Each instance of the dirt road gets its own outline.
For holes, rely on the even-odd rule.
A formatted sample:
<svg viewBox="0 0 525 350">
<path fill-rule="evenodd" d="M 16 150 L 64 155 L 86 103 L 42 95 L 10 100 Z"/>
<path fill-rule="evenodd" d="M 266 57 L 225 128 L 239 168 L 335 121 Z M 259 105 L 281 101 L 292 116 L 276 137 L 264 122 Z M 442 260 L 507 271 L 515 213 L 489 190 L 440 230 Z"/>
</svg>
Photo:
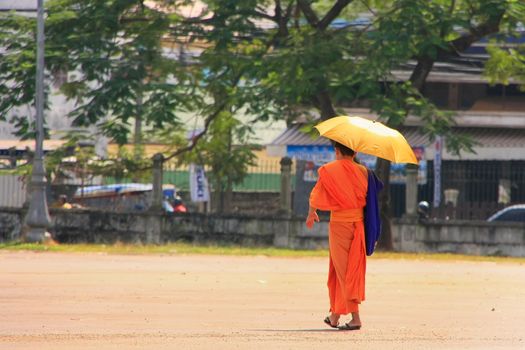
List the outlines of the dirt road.
<svg viewBox="0 0 525 350">
<path fill-rule="evenodd" d="M 507 263 L 368 259 L 367 300 L 361 307 L 364 326 L 360 331 L 346 332 L 329 329 L 321 322 L 328 310 L 326 281 L 327 261 L 322 258 L 282 258 L 256 257 L 152 255 L 122 256 L 101 254 L 14 252 L 0 251 L 0 349 L 252 349 L 330 349 L 348 347 L 361 349 L 525 349 L 525 264 Z"/>
</svg>

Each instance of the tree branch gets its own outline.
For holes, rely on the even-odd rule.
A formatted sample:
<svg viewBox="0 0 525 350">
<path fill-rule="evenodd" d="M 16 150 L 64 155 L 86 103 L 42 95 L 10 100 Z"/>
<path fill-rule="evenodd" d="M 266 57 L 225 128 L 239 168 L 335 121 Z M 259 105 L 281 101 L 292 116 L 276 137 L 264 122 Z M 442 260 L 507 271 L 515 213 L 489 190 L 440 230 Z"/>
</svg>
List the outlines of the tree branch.
<svg viewBox="0 0 525 350">
<path fill-rule="evenodd" d="M 227 104 L 229 100 L 225 99 L 220 105 L 219 104 L 213 113 L 206 118 L 203 130 L 192 138 L 192 142 L 187 146 L 179 149 L 163 159 L 167 161 L 179 155 L 192 150 L 196 146 L 198 141 L 206 134 L 209 127 L 212 121 L 223 111 Z"/>
<path fill-rule="evenodd" d="M 309 3 L 305 0 L 297 0 L 297 3 L 304 15 L 308 22 L 312 27 L 317 28 L 319 21 L 317 14 L 314 12 Z"/>
<path fill-rule="evenodd" d="M 278 45 L 280 41 L 285 41 L 289 34 L 288 27 L 288 23 L 292 14 L 293 4 L 293 0 L 289 3 L 283 14 L 283 9 L 281 6 L 281 0 L 275 0 L 275 14 L 274 18 L 278 26 L 278 33 L 272 41 L 277 45 Z"/>
<path fill-rule="evenodd" d="M 337 114 L 334 108 L 331 97 L 327 91 L 322 91 L 313 96 L 312 99 L 313 104 L 320 110 L 321 114 L 321 119 L 326 120 L 330 118 L 335 117 Z"/>
<path fill-rule="evenodd" d="M 288 5 L 288 7 L 286 9 L 284 17 L 289 19 L 291 17 L 293 9 L 294 9 L 294 4 L 292 0 Z"/>
<path fill-rule="evenodd" d="M 471 29 L 469 34 L 464 35 L 456 39 L 451 42 L 451 46 L 456 53 L 465 51 L 467 49 L 475 42 L 490 34 L 498 33 L 500 23 L 503 16 L 503 12 L 499 17 L 494 20 L 484 23 L 478 26 Z"/>
<path fill-rule="evenodd" d="M 346 6 L 350 4 L 353 0 L 338 0 L 334 5 L 327 13 L 319 23 L 318 22 L 317 28 L 320 30 L 325 30 L 331 23 L 342 11 Z"/>
<path fill-rule="evenodd" d="M 185 147 L 179 149 L 163 159 L 165 161 L 169 160 L 179 155 L 192 150 L 196 145 L 199 140 L 206 134 L 209 127 L 211 123 L 224 109 L 228 104 L 230 102 L 228 98 L 224 98 L 222 102 L 218 105 L 216 107 L 212 114 L 211 114 L 206 118 L 203 130 L 192 138 L 191 144 Z M 239 83 L 245 71 L 241 69 L 232 81 L 232 86 L 237 86 Z M 265 50 L 267 50 L 271 47 L 268 43 Z"/>
<path fill-rule="evenodd" d="M 310 25 L 320 31 L 325 30 L 347 5 L 348 5 L 354 0 L 338 0 L 320 21 L 315 11 L 311 7 L 309 3 L 305 0 L 298 0 L 297 2 L 302 11 Z"/>
<path fill-rule="evenodd" d="M 449 45 L 449 49 L 438 48 L 438 53 L 436 57 L 436 60 L 442 60 L 450 57 L 451 55 L 456 56 L 460 53 L 465 51 L 474 43 L 486 36 L 498 32 L 500 23 L 504 13 L 503 12 L 476 27 L 472 28 L 469 32 L 454 40 Z M 435 60 L 429 57 L 425 55 L 426 56 L 416 57 L 418 62 L 409 80 L 412 82 L 413 86 L 421 92 L 422 89 L 427 77 L 432 69 Z"/>
<path fill-rule="evenodd" d="M 179 149 L 172 153 L 168 156 L 164 158 L 164 161 L 167 161 L 179 155 L 192 150 L 196 146 L 198 141 L 206 134 L 211 123 L 224 109 L 230 101 L 228 98 L 224 98 L 221 103 L 217 105 L 215 109 L 206 119 L 204 125 L 204 129 L 199 133 L 192 138 L 192 142 L 187 146 Z M 232 86 L 237 86 L 243 74 L 242 69 L 234 78 L 232 82 Z"/>
<path fill-rule="evenodd" d="M 267 19 L 272 21 L 276 21 L 276 17 L 274 16 L 272 16 L 260 11 L 254 10 L 254 13 L 258 16 L 262 18 Z"/>
<path fill-rule="evenodd" d="M 377 12 L 372 9 L 366 2 L 366 1 L 361 0 L 362 5 L 366 7 L 367 9 L 372 15 L 377 16 Z"/>
<path fill-rule="evenodd" d="M 423 87 L 428 76 L 433 67 L 434 61 L 433 59 L 427 56 L 419 58 L 416 66 L 409 79 L 413 86 L 415 88 L 419 91 L 422 92 Z"/>
</svg>

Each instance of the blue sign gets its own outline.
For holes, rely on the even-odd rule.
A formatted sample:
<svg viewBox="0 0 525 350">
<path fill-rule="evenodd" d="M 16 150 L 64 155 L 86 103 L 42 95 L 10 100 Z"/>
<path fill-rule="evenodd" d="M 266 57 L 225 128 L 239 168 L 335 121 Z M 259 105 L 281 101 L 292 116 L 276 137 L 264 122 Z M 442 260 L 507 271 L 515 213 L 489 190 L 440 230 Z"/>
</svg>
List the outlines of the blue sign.
<svg viewBox="0 0 525 350">
<path fill-rule="evenodd" d="M 303 146 L 287 145 L 287 156 L 299 160 L 303 160 L 307 161 L 307 171 L 305 174 L 305 181 L 316 181 L 318 176 L 309 176 L 313 171 L 313 165 L 319 166 L 331 161 L 335 160 L 335 152 L 332 146 Z M 419 162 L 417 183 L 422 185 L 427 183 L 427 162 L 424 158 L 425 151 L 424 147 L 413 147 L 414 153 Z M 391 163 L 390 182 L 393 184 L 406 184 L 406 164 L 400 163 Z M 363 153 L 358 153 L 356 159 L 362 164 L 371 170 L 375 170 L 377 161 L 377 157 Z"/>
<path fill-rule="evenodd" d="M 424 156 L 425 151 L 424 147 L 413 147 L 414 154 L 419 162 L 418 167 L 418 173 L 417 180 L 418 184 L 423 185 L 427 183 L 427 162 Z M 391 163 L 390 178 L 390 184 L 406 184 L 406 164 L 402 163 Z M 377 157 L 370 155 L 362 153 L 358 153 L 356 157 L 357 160 L 368 168 L 374 170 L 375 170 L 377 161 Z"/>
<path fill-rule="evenodd" d="M 321 165 L 331 161 L 335 160 L 335 152 L 332 146 L 325 145 L 317 146 L 310 146 L 312 145 L 303 146 L 287 145 L 287 156 L 291 158 L 295 158 L 297 160 L 302 160 L 309 161 L 313 162 L 318 165 Z"/>
</svg>

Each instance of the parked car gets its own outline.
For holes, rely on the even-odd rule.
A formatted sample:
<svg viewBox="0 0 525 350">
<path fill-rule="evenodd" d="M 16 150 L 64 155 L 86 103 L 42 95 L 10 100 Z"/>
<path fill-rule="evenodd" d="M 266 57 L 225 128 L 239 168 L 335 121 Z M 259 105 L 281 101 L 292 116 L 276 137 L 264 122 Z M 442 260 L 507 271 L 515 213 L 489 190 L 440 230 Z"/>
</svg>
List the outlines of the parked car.
<svg viewBox="0 0 525 350">
<path fill-rule="evenodd" d="M 512 205 L 501 210 L 497 212 L 487 219 L 488 222 L 504 222 L 502 221 L 511 222 L 525 222 L 525 204 L 518 204 L 516 205 Z"/>
</svg>

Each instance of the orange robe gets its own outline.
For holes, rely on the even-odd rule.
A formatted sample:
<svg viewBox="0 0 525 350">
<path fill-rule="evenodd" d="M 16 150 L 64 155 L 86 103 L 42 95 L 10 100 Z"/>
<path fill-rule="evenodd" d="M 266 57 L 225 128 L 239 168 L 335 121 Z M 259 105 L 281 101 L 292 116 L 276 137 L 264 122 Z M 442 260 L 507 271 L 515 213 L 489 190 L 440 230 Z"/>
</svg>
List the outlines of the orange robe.
<svg viewBox="0 0 525 350">
<path fill-rule="evenodd" d="M 330 255 L 328 279 L 328 284 L 330 303 L 330 311 L 339 314 L 346 314 L 358 311 L 358 306 L 365 298 L 366 253 L 363 218 L 363 209 L 366 203 L 366 196 L 368 184 L 366 167 L 347 159 L 330 162 L 319 169 L 319 179 L 310 195 L 310 207 L 331 212 L 329 228 L 329 241 Z"/>
</svg>

